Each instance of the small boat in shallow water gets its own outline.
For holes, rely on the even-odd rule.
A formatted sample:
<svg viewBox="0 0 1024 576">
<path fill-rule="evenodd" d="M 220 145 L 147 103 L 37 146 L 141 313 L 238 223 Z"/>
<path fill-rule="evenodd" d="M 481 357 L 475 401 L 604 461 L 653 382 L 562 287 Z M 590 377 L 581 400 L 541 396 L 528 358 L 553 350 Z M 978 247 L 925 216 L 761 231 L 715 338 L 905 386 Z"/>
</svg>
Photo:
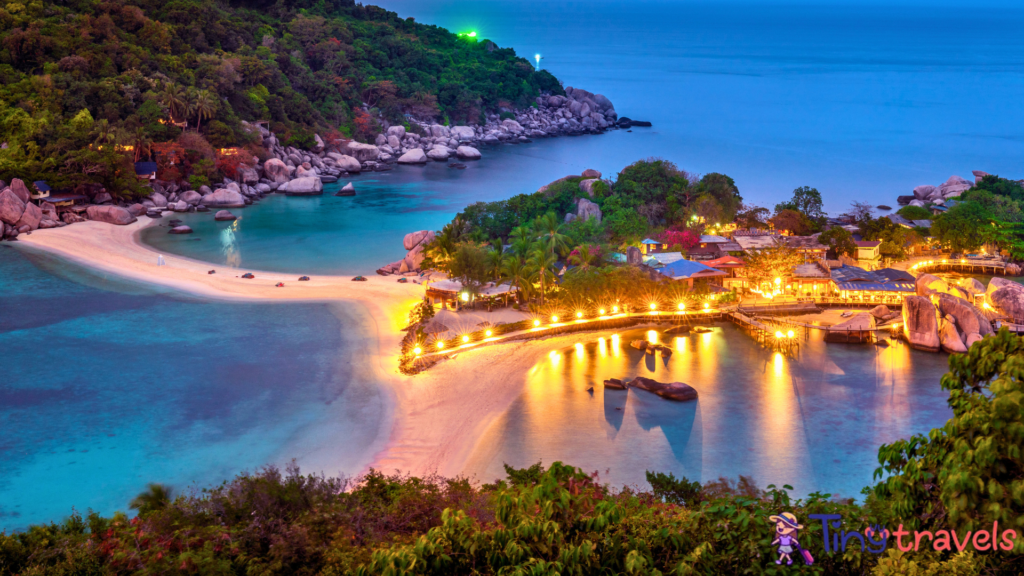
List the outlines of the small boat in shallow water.
<svg viewBox="0 0 1024 576">
<path fill-rule="evenodd" d="M 691 327 L 690 332 L 700 334 L 713 332 L 713 329 L 709 327 L 700 326 L 696 326 L 692 328 Z"/>
</svg>

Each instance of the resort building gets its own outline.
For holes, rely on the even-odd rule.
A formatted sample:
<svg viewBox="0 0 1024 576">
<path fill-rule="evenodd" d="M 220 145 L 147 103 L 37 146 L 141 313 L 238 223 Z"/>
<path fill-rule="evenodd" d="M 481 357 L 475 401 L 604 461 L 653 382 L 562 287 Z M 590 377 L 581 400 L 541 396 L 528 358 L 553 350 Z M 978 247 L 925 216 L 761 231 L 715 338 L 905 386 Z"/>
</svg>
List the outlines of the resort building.
<svg viewBox="0 0 1024 576">
<path fill-rule="evenodd" d="M 667 244 L 648 238 L 641 241 L 641 249 L 643 254 L 647 255 L 668 250 L 671 247 Z"/>
<path fill-rule="evenodd" d="M 726 273 L 726 276 L 722 277 L 722 284 L 725 289 L 730 290 L 741 290 L 747 287 L 747 281 L 744 274 L 745 262 L 736 256 L 726 255 L 719 258 L 702 262 L 704 265 Z"/>
<path fill-rule="evenodd" d="M 717 279 L 722 278 L 728 275 L 726 272 L 713 268 L 701 263 L 689 260 L 681 260 L 668 264 L 657 270 L 658 273 L 670 279 L 678 281 L 686 281 L 690 289 L 694 284 L 694 280 L 701 279 Z"/>
<path fill-rule="evenodd" d="M 796 296 L 811 297 L 820 297 L 828 295 L 834 292 L 834 285 L 832 280 L 831 271 L 826 263 L 822 260 L 815 261 L 796 266 L 788 287 Z"/>
<path fill-rule="evenodd" d="M 869 269 L 873 269 L 877 267 L 881 259 L 880 249 L 881 241 L 873 241 L 857 240 L 855 243 L 857 247 L 857 259 L 860 266 Z"/>
<path fill-rule="evenodd" d="M 831 270 L 831 279 L 834 283 L 836 291 L 842 299 L 855 302 L 901 303 L 905 296 L 916 294 L 915 278 L 907 272 L 888 268 L 875 271 L 869 271 L 859 267 L 846 265 Z"/>
<path fill-rule="evenodd" d="M 38 205 L 45 199 L 49 197 L 52 189 L 47 185 L 45 181 L 35 181 L 33 184 L 34 190 L 30 191 L 31 195 L 31 199 L 37 201 Z"/>
<path fill-rule="evenodd" d="M 717 259 L 725 255 L 719 248 L 720 244 L 711 244 L 706 246 L 699 246 L 689 249 L 686 254 L 688 259 L 695 261 L 704 261 Z"/>
<path fill-rule="evenodd" d="M 734 242 L 739 245 L 742 251 L 748 254 L 760 250 L 776 246 L 776 240 L 777 236 L 765 234 L 763 235 L 734 235 Z"/>
<path fill-rule="evenodd" d="M 812 236 L 789 236 L 781 238 L 779 241 L 794 249 L 802 255 L 805 263 L 808 263 L 825 259 L 828 247 L 819 243 L 817 234 Z"/>
<path fill-rule="evenodd" d="M 135 162 L 135 170 L 137 177 L 141 180 L 151 181 L 156 179 L 156 175 L 158 170 L 157 162 Z"/>
<path fill-rule="evenodd" d="M 426 285 L 426 296 L 432 304 L 455 309 L 461 304 L 465 304 L 474 301 L 482 301 L 485 305 L 490 306 L 500 303 L 507 305 L 509 297 L 515 294 L 517 289 L 506 283 L 496 285 L 492 282 L 484 284 L 479 290 L 475 298 L 456 280 L 448 279 L 433 282 Z"/>
<path fill-rule="evenodd" d="M 703 248 L 715 245 L 720 245 L 725 244 L 730 242 L 729 239 L 722 236 L 714 235 L 701 235 L 699 243 L 699 247 Z"/>
</svg>

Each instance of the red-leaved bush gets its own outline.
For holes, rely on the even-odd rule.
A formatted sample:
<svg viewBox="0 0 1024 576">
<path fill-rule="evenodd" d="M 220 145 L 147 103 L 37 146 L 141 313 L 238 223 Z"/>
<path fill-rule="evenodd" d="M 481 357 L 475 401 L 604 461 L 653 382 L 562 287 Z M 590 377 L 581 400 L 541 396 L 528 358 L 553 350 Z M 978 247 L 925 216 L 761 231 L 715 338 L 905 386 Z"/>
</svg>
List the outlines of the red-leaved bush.
<svg viewBox="0 0 1024 576">
<path fill-rule="evenodd" d="M 680 245 L 685 251 L 698 245 L 700 241 L 699 236 L 688 230 L 681 231 L 670 228 L 659 235 L 657 240 L 670 246 Z"/>
</svg>

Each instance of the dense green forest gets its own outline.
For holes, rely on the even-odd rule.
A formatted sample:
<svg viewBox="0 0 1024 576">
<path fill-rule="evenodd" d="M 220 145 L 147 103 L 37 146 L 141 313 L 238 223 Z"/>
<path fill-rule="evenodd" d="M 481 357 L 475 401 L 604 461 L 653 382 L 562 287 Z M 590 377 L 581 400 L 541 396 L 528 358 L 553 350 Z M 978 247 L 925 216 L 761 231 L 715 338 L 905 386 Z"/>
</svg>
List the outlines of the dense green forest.
<svg viewBox="0 0 1024 576">
<path fill-rule="evenodd" d="M 301 474 L 296 467 L 263 469 L 201 492 L 176 495 L 167 487 L 153 484 L 130 503 L 139 516 L 75 514 L 63 521 L 0 536 L 0 576 L 23 575 L 211 574 L 222 575 L 557 575 L 621 574 L 778 575 L 785 574 L 907 576 L 1020 575 L 1024 543 L 1024 463 L 1019 454 L 1024 435 L 1024 339 L 1004 330 L 949 358 L 950 370 L 940 381 L 954 415 L 943 427 L 879 448 L 878 483 L 865 489 L 860 503 L 821 492 L 794 500 L 787 486 L 760 486 L 751 478 L 713 480 L 704 483 L 648 471 L 649 489 L 609 487 L 597 475 L 557 463 L 520 469 L 506 467 L 507 478 L 479 486 L 461 478 L 413 477 L 372 471 L 356 481 Z M 797 539 L 815 557 L 814 565 L 777 566 L 772 516 L 791 511 L 803 526 Z M 888 538 L 850 539 L 844 551 L 826 551 L 822 523 L 811 514 L 839 515 L 829 533 L 888 529 Z M 942 531 L 958 530 L 958 545 L 946 534 L 946 547 L 942 550 Z M 915 549 L 914 531 L 930 531 Z M 990 531 L 997 531 L 999 549 L 991 549 Z M 1002 538 L 1013 529 L 1012 548 Z"/>
<path fill-rule="evenodd" d="M 401 124 L 405 112 L 447 123 L 476 123 L 487 110 L 528 106 L 539 92 L 564 93 L 558 81 L 546 71 L 536 71 L 529 61 L 486 40 L 457 35 L 439 27 L 420 24 L 378 7 L 361 5 L 349 0 L 170 0 L 31 0 L 0 5 L 0 133 L 6 146 L 0 150 L 0 179 L 47 180 L 60 187 L 96 180 L 115 193 L 136 191 L 124 150 L 130 147 L 139 157 L 148 155 L 154 143 L 168 142 L 192 134 L 182 145 L 200 161 L 214 162 L 203 154 L 211 147 L 243 146 L 259 138 L 240 121 L 267 121 L 287 146 L 311 147 L 315 131 L 328 140 L 370 138 L 379 131 L 378 119 Z"/>
</svg>

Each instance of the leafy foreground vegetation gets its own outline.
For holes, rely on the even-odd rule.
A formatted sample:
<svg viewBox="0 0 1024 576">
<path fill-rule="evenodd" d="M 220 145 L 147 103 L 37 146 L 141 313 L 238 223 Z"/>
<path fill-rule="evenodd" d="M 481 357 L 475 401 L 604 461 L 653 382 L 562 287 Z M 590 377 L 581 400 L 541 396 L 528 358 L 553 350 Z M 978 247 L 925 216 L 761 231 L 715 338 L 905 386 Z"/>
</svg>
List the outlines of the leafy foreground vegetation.
<svg viewBox="0 0 1024 576">
<path fill-rule="evenodd" d="M 75 0 L 60 2 L 29 1 L 0 3 L 0 143 L 0 179 L 46 180 L 55 188 L 95 182 L 103 184 L 111 194 L 142 193 L 134 181 L 129 147 L 143 159 L 156 147 L 165 153 L 172 142 L 190 153 L 190 162 L 208 161 L 195 172 L 209 178 L 215 166 L 205 149 L 248 145 L 259 138 L 242 121 L 267 121 L 284 144 L 306 149 L 314 146 L 314 133 L 320 133 L 328 145 L 345 138 L 365 140 L 380 132 L 379 120 L 402 124 L 406 113 L 447 123 L 477 123 L 486 111 L 527 107 L 540 92 L 564 94 L 557 79 L 490 41 L 462 36 L 350 0 L 127 0 L 123 1 Z M 187 132 L 196 137 L 178 141 Z"/>
<path fill-rule="evenodd" d="M 824 552 L 821 522 L 810 519 L 811 514 L 841 514 L 843 530 L 863 532 L 868 526 L 930 530 L 986 530 L 993 522 L 1024 535 L 1024 470 L 1020 453 L 1024 432 L 1024 339 L 1004 330 L 950 360 L 950 372 L 941 379 L 955 416 L 942 428 L 879 449 L 878 485 L 865 489 L 863 505 L 817 493 L 805 499 L 791 499 L 788 486 L 758 489 L 750 478 L 699 483 L 649 471 L 650 491 L 627 487 L 616 490 L 600 483 L 597 476 L 556 462 L 546 469 L 539 464 L 525 469 L 507 468 L 507 479 L 476 487 L 464 479 L 420 478 L 372 472 L 354 481 L 301 475 L 295 466 L 283 472 L 272 467 L 200 493 L 173 498 L 166 488 L 154 485 L 133 501 L 139 517 L 74 515 L 63 522 L 0 537 L 0 574 L 213 574 L 288 575 L 511 574 L 800 574 L 952 576 L 1021 574 L 1023 545 L 1019 536 L 1012 551 L 934 551 L 926 539 L 918 551 L 900 551 L 891 536 L 884 551 L 873 553 L 853 544 L 841 553 Z M 805 527 L 799 541 L 816 556 L 814 566 L 776 566 L 771 515 L 792 511 Z M 914 539 L 903 536 L 904 549 Z"/>
</svg>

